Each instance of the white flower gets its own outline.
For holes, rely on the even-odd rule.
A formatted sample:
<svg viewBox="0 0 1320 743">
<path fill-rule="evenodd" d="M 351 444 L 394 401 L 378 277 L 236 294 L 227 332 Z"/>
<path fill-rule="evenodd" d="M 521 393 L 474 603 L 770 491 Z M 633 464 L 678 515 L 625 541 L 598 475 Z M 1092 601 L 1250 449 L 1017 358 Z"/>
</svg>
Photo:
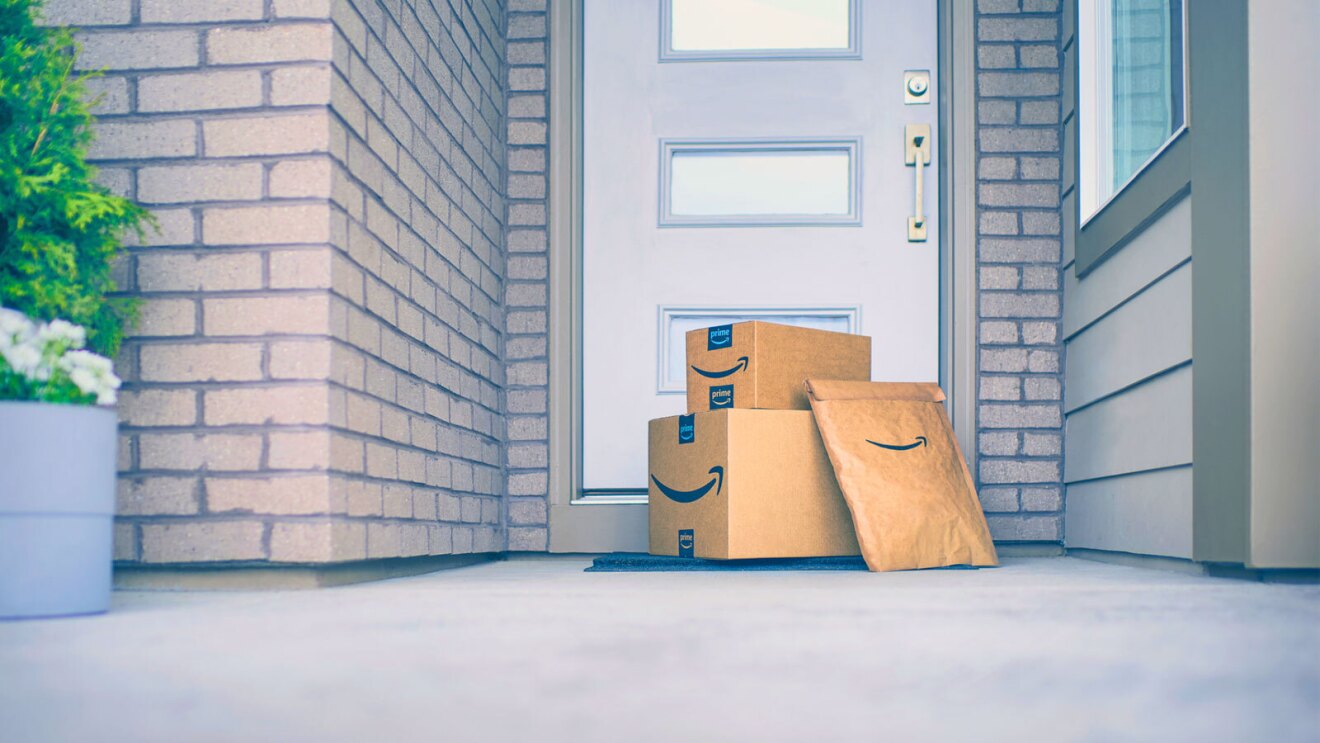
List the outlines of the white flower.
<svg viewBox="0 0 1320 743">
<path fill-rule="evenodd" d="M 37 338 L 47 350 L 53 344 L 62 344 L 64 348 L 81 349 L 85 343 L 86 333 L 82 327 L 60 319 L 56 319 L 39 327 L 37 334 Z"/>
<path fill-rule="evenodd" d="M 0 307 L 0 351 L 22 344 L 35 333 L 35 325 L 22 313 Z"/>
<path fill-rule="evenodd" d="M 113 364 L 110 359 L 85 351 L 76 350 L 66 352 L 58 363 L 59 367 L 68 374 L 71 381 L 85 394 L 96 395 L 98 404 L 104 405 L 113 404 L 117 399 L 116 391 L 121 385 L 121 381 L 113 372 Z"/>
<path fill-rule="evenodd" d="M 7 332 L 17 332 L 18 329 L 24 328 L 31 329 L 33 324 L 24 314 L 15 310 L 0 307 L 0 333 Z"/>
<path fill-rule="evenodd" d="M 114 405 L 121 382 L 114 373 L 112 360 L 81 349 L 87 340 L 84 328 L 63 320 L 56 320 L 43 324 L 36 324 L 19 312 L 0 308 L 0 356 L 12 371 L 34 382 L 42 383 L 33 399 L 41 400 L 64 384 L 56 374 L 62 374 L 85 395 L 95 396 L 97 405 Z"/>
<path fill-rule="evenodd" d="M 42 355 L 38 347 L 29 342 L 15 345 L 0 350 L 9 366 L 16 372 L 28 378 L 40 381 L 44 381 L 49 378 L 50 368 L 42 363 Z"/>
</svg>

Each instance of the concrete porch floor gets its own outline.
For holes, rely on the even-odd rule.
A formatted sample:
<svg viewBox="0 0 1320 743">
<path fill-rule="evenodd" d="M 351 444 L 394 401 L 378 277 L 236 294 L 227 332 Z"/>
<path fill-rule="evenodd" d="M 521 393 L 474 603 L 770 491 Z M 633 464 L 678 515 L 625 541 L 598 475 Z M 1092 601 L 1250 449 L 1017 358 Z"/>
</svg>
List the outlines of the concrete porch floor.
<svg viewBox="0 0 1320 743">
<path fill-rule="evenodd" d="M 114 612 L 101 617 L 0 623 L 0 738 L 6 741 L 417 740 L 664 741 L 817 740 L 1081 740 L 1314 741 L 1320 738 L 1320 588 L 1199 577 L 1062 558 L 1009 558 L 999 570 L 892 573 L 583 573 L 585 558 L 524 558 L 410 578 L 324 590 L 253 593 L 116 593 Z"/>
</svg>

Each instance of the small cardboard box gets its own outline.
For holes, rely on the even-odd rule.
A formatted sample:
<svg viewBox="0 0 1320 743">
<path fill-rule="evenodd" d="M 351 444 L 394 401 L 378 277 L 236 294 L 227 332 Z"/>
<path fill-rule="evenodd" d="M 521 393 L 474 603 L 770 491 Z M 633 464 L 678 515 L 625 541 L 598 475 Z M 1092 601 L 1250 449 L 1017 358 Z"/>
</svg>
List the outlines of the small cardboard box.
<svg viewBox="0 0 1320 743">
<path fill-rule="evenodd" d="M 687 412 L 693 412 L 726 408 L 787 409 L 809 409 L 803 384 L 806 378 L 869 381 L 871 373 L 871 341 L 870 337 L 757 321 L 750 321 L 689 331 L 686 335 L 687 389 Z"/>
<path fill-rule="evenodd" d="M 732 409 L 669 417 L 649 421 L 649 529 L 651 554 L 721 559 L 833 556 L 860 554 L 851 518 L 810 411 L 752 410 Z"/>
</svg>

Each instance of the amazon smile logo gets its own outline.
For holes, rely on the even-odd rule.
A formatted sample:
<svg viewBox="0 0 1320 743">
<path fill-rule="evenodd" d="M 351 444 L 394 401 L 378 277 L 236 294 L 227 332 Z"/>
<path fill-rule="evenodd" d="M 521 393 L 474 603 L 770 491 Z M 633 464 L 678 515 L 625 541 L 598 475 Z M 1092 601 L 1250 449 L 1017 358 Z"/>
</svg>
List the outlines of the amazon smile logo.
<svg viewBox="0 0 1320 743">
<path fill-rule="evenodd" d="M 867 443 L 884 449 L 896 451 L 904 451 L 913 449 L 919 447 L 923 447 L 927 445 L 927 438 L 919 435 L 913 443 L 904 445 L 900 444 L 889 444 L 868 440 Z"/>
<path fill-rule="evenodd" d="M 749 359 L 746 355 L 738 358 L 738 363 L 734 366 L 726 370 L 714 371 L 704 370 L 693 365 L 691 366 L 692 370 L 703 377 L 712 378 L 723 378 L 748 368 Z"/>
<path fill-rule="evenodd" d="M 721 492 L 724 468 L 718 465 L 709 469 L 708 473 L 714 476 L 701 487 L 690 490 L 681 490 L 673 488 L 663 483 L 651 474 L 651 480 L 666 497 L 678 503 L 692 503 L 705 496 L 714 488 L 717 495 Z"/>
</svg>

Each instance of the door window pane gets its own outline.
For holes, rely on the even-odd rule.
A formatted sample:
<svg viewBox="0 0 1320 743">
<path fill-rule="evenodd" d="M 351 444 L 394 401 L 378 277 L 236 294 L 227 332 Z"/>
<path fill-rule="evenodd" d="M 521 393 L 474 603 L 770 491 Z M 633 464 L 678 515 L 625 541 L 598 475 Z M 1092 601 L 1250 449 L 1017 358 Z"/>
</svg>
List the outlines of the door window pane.
<svg viewBox="0 0 1320 743">
<path fill-rule="evenodd" d="M 1083 217 L 1092 216 L 1142 170 L 1185 125 L 1185 78 L 1182 0 L 1081 0 L 1079 19 L 1081 66 L 1081 196 Z"/>
<path fill-rule="evenodd" d="M 675 225 L 744 224 L 811 224 L 856 221 L 855 142 L 806 144 L 743 144 L 723 145 L 692 143 L 684 144 L 666 143 L 663 149 L 666 189 L 662 194 L 661 224 Z"/>
<path fill-rule="evenodd" d="M 856 0 L 667 0 L 664 6 L 662 57 L 709 59 L 728 57 L 761 57 L 846 56 L 856 53 Z"/>
</svg>

